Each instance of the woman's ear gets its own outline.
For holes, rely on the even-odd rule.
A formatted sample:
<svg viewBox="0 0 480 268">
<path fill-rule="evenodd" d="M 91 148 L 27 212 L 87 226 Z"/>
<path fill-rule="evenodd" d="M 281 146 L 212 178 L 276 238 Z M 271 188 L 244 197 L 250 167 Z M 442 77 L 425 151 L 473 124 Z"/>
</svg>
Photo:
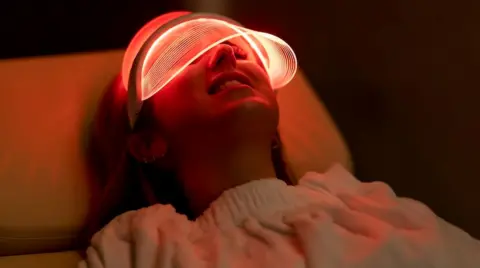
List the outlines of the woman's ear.
<svg viewBox="0 0 480 268">
<path fill-rule="evenodd" d="M 153 135 L 144 131 L 140 132 L 132 133 L 128 139 L 128 149 L 130 154 L 136 158 L 138 162 L 150 163 L 165 156 L 167 149 L 167 145 L 165 140 L 159 135 Z"/>
</svg>

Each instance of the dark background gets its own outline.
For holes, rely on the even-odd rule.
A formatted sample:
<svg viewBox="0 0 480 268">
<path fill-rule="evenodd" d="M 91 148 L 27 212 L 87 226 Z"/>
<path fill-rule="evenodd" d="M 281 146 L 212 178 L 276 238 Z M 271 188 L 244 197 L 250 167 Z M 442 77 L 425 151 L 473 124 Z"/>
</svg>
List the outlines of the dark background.
<svg viewBox="0 0 480 268">
<path fill-rule="evenodd" d="M 226 1 L 229 5 L 224 13 L 255 29 L 272 32 L 287 40 L 297 52 L 300 64 L 336 121 L 351 150 L 357 175 L 363 180 L 383 180 L 390 184 L 398 194 L 418 199 L 430 206 L 436 213 L 480 238 L 480 185 L 479 180 L 480 152 L 480 104 L 480 35 L 480 2 L 472 0 L 449 1 L 445 0 L 335 0 L 313 1 L 258 0 Z M 8 2 L 0 7 L 0 58 L 8 58 L 100 50 L 125 47 L 136 31 L 147 21 L 163 12 L 181 8 L 198 8 L 198 1 L 180 2 L 153 0 L 121 1 L 101 0 L 47 1 Z"/>
<path fill-rule="evenodd" d="M 132 0 L 117 1 L 107 0 L 50 0 L 42 1 L 28 0 L 14 2 L 10 0 L 8 6 L 0 8 L 0 31 L 1 41 L 0 58 L 9 58 L 74 52 L 99 50 L 125 47 L 138 29 L 149 20 L 162 13 L 183 6 L 182 2 L 155 0 L 140 1 Z"/>
</svg>

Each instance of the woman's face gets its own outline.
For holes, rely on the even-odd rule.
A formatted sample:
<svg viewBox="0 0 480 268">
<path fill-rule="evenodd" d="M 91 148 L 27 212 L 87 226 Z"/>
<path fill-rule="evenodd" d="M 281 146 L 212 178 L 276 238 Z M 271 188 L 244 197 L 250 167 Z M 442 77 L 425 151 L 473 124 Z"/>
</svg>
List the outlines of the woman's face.
<svg viewBox="0 0 480 268">
<path fill-rule="evenodd" d="M 163 134 L 167 140 L 180 140 L 188 138 L 217 135 L 224 135 L 228 133 L 240 133 L 249 129 L 259 128 L 265 131 L 275 133 L 278 122 L 278 107 L 275 94 L 270 86 L 269 79 L 261 63 L 243 39 L 239 38 L 216 46 L 196 60 L 152 98 L 154 116 L 159 119 Z"/>
</svg>

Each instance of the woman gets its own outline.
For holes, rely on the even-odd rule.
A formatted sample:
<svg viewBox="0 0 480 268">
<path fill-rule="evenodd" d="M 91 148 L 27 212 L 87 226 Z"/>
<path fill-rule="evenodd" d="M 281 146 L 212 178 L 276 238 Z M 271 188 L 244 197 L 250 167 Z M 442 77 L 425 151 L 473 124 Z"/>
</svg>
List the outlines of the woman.
<svg viewBox="0 0 480 268">
<path fill-rule="evenodd" d="M 227 34 L 221 25 L 199 38 L 191 35 L 206 27 L 204 18 L 175 13 L 162 16 L 161 23 L 150 23 L 134 38 L 125 57 L 122 81 L 106 96 L 97 116 L 92 141 L 92 159 L 99 176 L 106 178 L 104 199 L 100 201 L 91 232 L 95 232 L 82 267 L 360 267 L 480 267 L 480 243 L 467 234 L 437 217 L 425 206 L 413 200 L 397 197 L 389 187 L 382 183 L 361 183 L 339 165 L 324 174 L 308 173 L 293 187 L 281 157 L 281 145 L 276 135 L 279 113 L 273 89 L 288 82 L 291 68 L 272 70 L 272 63 L 288 62 L 288 50 L 283 54 L 273 54 L 270 44 L 255 32 L 248 32 L 227 19 L 215 17 L 240 35 Z M 193 21 L 199 24 L 175 33 L 175 27 Z M 201 52 L 191 54 L 192 49 L 178 50 L 195 43 Z M 271 38 L 284 48 L 289 48 L 279 40 Z M 166 33 L 171 34 L 173 41 L 165 38 Z M 221 38 L 207 39 L 219 33 Z M 167 65 L 169 59 L 176 64 Z"/>
</svg>

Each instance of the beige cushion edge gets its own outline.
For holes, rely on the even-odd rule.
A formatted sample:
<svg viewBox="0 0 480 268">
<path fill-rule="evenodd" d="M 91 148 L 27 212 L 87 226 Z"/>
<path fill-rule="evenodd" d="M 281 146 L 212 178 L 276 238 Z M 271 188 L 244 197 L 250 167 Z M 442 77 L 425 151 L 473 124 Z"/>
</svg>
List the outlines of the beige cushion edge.
<svg viewBox="0 0 480 268">
<path fill-rule="evenodd" d="M 76 251 L 65 251 L 63 252 L 59 252 L 38 254 L 18 255 L 14 256 L 0 257 L 0 268 L 25 268 L 29 267 L 34 268 L 77 268 L 78 263 L 81 259 L 81 255 Z"/>
</svg>

